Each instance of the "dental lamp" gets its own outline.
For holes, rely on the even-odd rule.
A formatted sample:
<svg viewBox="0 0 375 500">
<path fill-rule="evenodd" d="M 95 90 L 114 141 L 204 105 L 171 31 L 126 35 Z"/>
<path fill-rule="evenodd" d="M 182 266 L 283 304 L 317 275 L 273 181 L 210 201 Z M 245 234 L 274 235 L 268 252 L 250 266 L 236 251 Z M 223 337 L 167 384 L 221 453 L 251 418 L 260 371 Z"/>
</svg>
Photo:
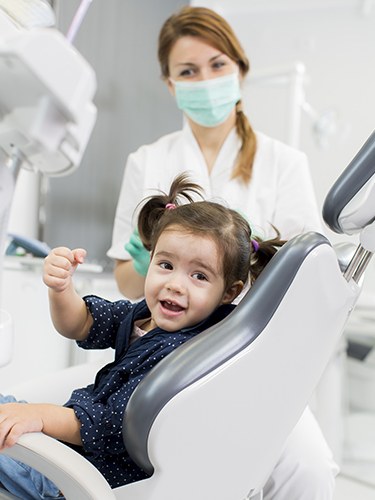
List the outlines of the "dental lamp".
<svg viewBox="0 0 375 500">
<path fill-rule="evenodd" d="M 52 176 L 61 176 L 69 174 L 79 166 L 96 120 L 96 108 L 92 101 L 96 90 L 96 78 L 93 69 L 71 43 L 73 36 L 67 38 L 54 27 L 54 13 L 50 5 L 44 0 L 0 0 L 0 221 L 0 285 L 7 225 L 17 177 L 21 168 Z M 2 337 L 9 338 L 9 328 L 4 327 L 5 323 L 9 325 L 9 318 L 3 318 L 4 313 L 0 313 L 0 366 L 10 360 L 9 341 L 6 342 L 8 355 L 2 347 Z"/>
</svg>

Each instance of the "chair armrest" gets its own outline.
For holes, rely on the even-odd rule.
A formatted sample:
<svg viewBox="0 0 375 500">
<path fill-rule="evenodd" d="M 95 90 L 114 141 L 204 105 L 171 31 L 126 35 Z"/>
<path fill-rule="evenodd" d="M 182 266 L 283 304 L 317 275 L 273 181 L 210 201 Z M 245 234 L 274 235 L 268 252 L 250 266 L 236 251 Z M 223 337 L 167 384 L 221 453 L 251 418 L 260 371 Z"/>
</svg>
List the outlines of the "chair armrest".
<svg viewBox="0 0 375 500">
<path fill-rule="evenodd" d="M 1 452 L 38 470 L 52 480 L 60 489 L 67 500 L 115 500 L 115 496 L 111 488 L 105 479 L 93 465 L 78 453 L 62 443 L 42 433 L 31 433 L 22 435 L 19 439 L 17 444 Z"/>
</svg>

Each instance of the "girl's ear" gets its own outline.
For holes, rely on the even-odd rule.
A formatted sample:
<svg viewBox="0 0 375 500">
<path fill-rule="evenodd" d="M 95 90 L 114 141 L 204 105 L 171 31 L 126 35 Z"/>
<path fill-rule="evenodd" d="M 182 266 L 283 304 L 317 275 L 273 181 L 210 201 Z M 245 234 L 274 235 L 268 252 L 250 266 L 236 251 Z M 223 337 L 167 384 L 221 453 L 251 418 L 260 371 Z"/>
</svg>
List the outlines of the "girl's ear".
<svg viewBox="0 0 375 500">
<path fill-rule="evenodd" d="M 224 294 L 222 300 L 222 304 L 227 304 L 232 303 L 235 298 L 242 292 L 244 285 L 244 283 L 240 280 L 235 282 L 224 292 Z"/>
</svg>

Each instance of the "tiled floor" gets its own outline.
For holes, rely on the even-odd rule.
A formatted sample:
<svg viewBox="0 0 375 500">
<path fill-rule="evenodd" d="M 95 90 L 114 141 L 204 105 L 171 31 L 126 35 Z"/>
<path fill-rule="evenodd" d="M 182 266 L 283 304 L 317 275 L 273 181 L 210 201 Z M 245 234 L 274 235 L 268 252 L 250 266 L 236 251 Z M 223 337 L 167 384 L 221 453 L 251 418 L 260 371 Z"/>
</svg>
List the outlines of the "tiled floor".
<svg viewBox="0 0 375 500">
<path fill-rule="evenodd" d="M 375 500 L 375 488 L 344 476 L 340 475 L 337 479 L 334 500 Z"/>
<path fill-rule="evenodd" d="M 334 500 L 375 500 L 375 489 L 348 478 L 340 475 L 337 479 Z M 0 500 L 9 500 L 15 498 L 11 495 L 0 492 Z"/>
<path fill-rule="evenodd" d="M 358 412 L 356 413 L 350 413 L 345 420 L 345 434 L 344 457 L 341 467 L 341 474 L 337 481 L 336 493 L 335 500 L 375 500 L 375 418 L 374 413 Z"/>
</svg>

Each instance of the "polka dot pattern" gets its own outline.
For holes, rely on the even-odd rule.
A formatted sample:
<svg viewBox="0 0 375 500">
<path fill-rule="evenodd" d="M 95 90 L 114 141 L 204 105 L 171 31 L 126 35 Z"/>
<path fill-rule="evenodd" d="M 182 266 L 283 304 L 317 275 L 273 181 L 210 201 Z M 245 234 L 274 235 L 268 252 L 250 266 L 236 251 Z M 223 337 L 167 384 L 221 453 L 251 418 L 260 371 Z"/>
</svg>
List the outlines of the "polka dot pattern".
<svg viewBox="0 0 375 500">
<path fill-rule="evenodd" d="M 130 344 L 130 339 L 135 320 L 148 318 L 150 314 L 145 301 L 135 304 L 125 300 L 113 302 L 94 296 L 86 296 L 84 300 L 94 319 L 94 323 L 86 340 L 77 344 L 84 349 L 104 349 L 110 347 L 115 348 L 115 360 L 99 371 L 94 383 L 84 388 L 76 389 L 65 406 L 73 408 L 77 417 L 81 423 L 81 436 L 83 447 L 77 450 L 95 465 L 113 488 L 148 477 L 146 473 L 133 462 L 125 448 L 122 437 L 123 418 L 126 406 L 132 393 L 138 384 L 155 365 L 172 351 L 204 329 L 223 318 L 218 317 L 213 321 L 206 321 L 194 327 L 175 332 L 167 332 L 159 328 L 154 329 Z M 226 313 L 219 316 L 226 316 L 232 309 L 225 308 Z"/>
</svg>

